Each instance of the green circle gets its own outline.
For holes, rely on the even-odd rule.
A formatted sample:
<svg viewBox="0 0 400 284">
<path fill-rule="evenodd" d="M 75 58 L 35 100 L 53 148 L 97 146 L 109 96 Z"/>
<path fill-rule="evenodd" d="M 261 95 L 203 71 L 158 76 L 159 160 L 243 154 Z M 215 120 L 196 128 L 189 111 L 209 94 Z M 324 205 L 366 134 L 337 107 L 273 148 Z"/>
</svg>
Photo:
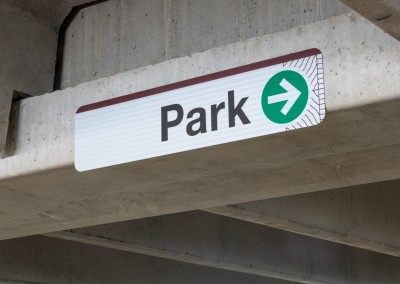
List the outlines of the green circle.
<svg viewBox="0 0 400 284">
<path fill-rule="evenodd" d="M 296 72 L 291 70 L 287 70 L 278 73 L 273 76 L 266 84 L 263 91 L 261 100 L 262 106 L 264 113 L 271 121 L 279 124 L 283 124 L 291 122 L 300 116 L 304 110 L 307 104 L 308 98 L 308 86 L 306 81 L 303 76 Z M 286 100 L 272 103 L 269 101 L 269 97 L 286 93 L 289 91 L 284 88 L 281 85 L 284 80 L 285 80 L 301 93 L 300 95 L 288 112 L 285 114 L 282 112 L 284 107 L 288 101 Z"/>
</svg>

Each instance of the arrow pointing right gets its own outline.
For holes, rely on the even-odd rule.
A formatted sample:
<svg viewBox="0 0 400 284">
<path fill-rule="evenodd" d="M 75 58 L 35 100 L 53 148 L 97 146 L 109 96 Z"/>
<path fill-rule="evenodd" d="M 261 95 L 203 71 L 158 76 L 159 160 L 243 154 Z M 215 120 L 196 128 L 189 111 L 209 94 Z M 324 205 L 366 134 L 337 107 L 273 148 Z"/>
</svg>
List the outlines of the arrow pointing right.
<svg viewBox="0 0 400 284">
<path fill-rule="evenodd" d="M 281 111 L 285 116 L 289 112 L 300 96 L 301 92 L 285 79 L 282 79 L 282 80 L 279 85 L 284 89 L 287 91 L 284 93 L 271 96 L 268 97 L 268 104 L 271 104 L 279 102 L 286 101 L 286 103 L 281 110 Z"/>
</svg>

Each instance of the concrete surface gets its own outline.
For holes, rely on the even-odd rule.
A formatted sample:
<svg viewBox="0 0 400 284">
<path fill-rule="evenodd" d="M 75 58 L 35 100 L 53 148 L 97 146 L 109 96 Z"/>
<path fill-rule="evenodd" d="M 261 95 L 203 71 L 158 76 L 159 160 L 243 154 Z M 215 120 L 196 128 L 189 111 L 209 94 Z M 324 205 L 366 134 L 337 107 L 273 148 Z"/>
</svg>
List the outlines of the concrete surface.
<svg viewBox="0 0 400 284">
<path fill-rule="evenodd" d="M 61 24 L 73 7 L 82 5 L 94 1 L 92 0 L 56 0 L 58 1 L 50 0 L 1 0 L 28 13 L 50 27 L 57 31 Z M 56 50 L 53 51 L 54 55 Z"/>
<path fill-rule="evenodd" d="M 126 283 L 131 276 L 131 283 L 191 283 L 180 278 L 180 273 L 174 277 L 173 266 L 167 278 L 157 273 L 161 267 L 166 266 L 173 260 L 181 262 L 184 273 L 192 273 L 202 267 L 218 268 L 229 271 L 231 275 L 238 271 L 265 277 L 265 283 L 275 283 L 270 278 L 285 279 L 295 283 L 324 284 L 330 283 L 345 284 L 361 283 L 366 284 L 391 284 L 398 283 L 400 279 L 400 258 L 393 257 L 307 237 L 233 219 L 202 212 L 189 212 L 181 214 L 177 214 L 74 230 L 72 234 L 51 234 L 52 236 L 70 239 L 75 242 L 58 241 L 50 239 L 38 241 L 38 237 L 0 242 L 0 255 L 4 256 L 0 263 L 0 276 L 13 279 L 37 282 L 47 276 L 47 282 L 52 282 L 49 277 L 63 276 L 73 283 L 82 283 L 84 278 L 89 283 L 101 283 L 105 273 L 114 277 L 113 283 Z M 120 261 L 121 252 L 130 253 L 131 261 Z M 153 257 L 148 260 L 133 253 L 156 255 L 160 258 Z M 215 279 L 210 283 L 228 283 L 228 279 Z M 207 271 L 203 268 L 203 274 L 212 274 L 214 270 Z M 242 280 L 242 283 L 253 283 L 252 279 Z M 198 279 L 198 283 L 208 283 L 203 279 Z M 142 271 L 133 266 L 140 260 L 138 264 Z M 20 268 L 25 268 L 19 273 L 14 273 Z M 195 266 L 184 265 L 185 263 L 197 264 Z M 149 271 L 153 271 L 153 276 L 148 276 Z M 117 271 L 122 272 L 120 276 L 115 275 Z M 103 265 L 112 262 L 108 268 Z M 152 277 L 147 280 L 143 277 Z"/>
<path fill-rule="evenodd" d="M 288 282 L 251 275 L 190 264 L 181 262 L 142 255 L 116 250 L 53 239 L 45 237 L 36 236 L 32 237 L 4 241 L 0 243 L 0 278 L 44 284 L 85 284 L 89 283 L 104 284 L 126 284 L 130 283 L 141 284 L 151 283 L 156 284 L 200 284 L 207 283 L 214 284 L 227 283 L 240 284 L 244 283 L 259 284 L 291 284 Z"/>
<path fill-rule="evenodd" d="M 231 205 L 224 207 L 209 209 L 205 210 L 212 213 L 272 227 L 313 237 L 332 241 L 399 257 L 400 253 L 400 217 L 399 213 L 400 195 L 400 180 L 389 181 L 331 190 L 266 200 L 261 200 L 248 203 Z"/>
<path fill-rule="evenodd" d="M 375 24 L 389 34 L 399 40 L 400 40 L 400 0 L 340 0 L 345 4 Z"/>
<path fill-rule="evenodd" d="M 0 284 L 29 284 L 29 282 L 13 281 L 12 280 L 0 279 Z M 32 284 L 31 282 L 30 284 Z"/>
<path fill-rule="evenodd" d="M 20 91 L 32 95 L 40 95 L 44 93 L 52 91 L 54 74 L 55 54 L 57 43 L 57 34 L 54 29 L 42 23 L 28 13 L 12 6 L 3 1 L 0 1 L 0 103 L 0 159 L 5 155 L 5 148 L 13 90 Z"/>
<path fill-rule="evenodd" d="M 1 239 L 91 225 L 197 209 L 202 209 L 230 204 L 399 178 L 400 154 L 400 135 L 398 119 L 400 81 L 396 79 L 400 71 L 400 47 L 398 42 L 364 19 L 356 15 L 349 14 L 316 23 L 222 47 L 114 76 L 43 96 L 23 100 L 15 105 L 17 117 L 12 135 L 14 143 L 10 145 L 10 157 L 0 161 L 1 189 Z M 73 120 L 76 109 L 84 104 L 141 90 L 312 47 L 321 48 L 325 60 L 326 98 L 328 113 L 324 123 L 317 127 L 212 147 L 84 173 L 77 173 L 73 167 Z M 24 211 L 19 210 L 23 203 Z"/>
<path fill-rule="evenodd" d="M 177 1 L 173 0 L 147 1 L 111 0 L 107 3 L 82 10 L 68 31 L 62 87 L 79 86 L 12 104 L 10 128 L 4 160 L 0 160 L 0 284 L 23 283 L 298 283 L 320 284 L 333 283 L 394 284 L 400 282 L 400 231 L 397 205 L 400 197 L 397 190 L 400 180 L 382 181 L 400 178 L 399 89 L 400 43 L 356 14 L 348 14 L 317 23 L 308 24 L 349 11 L 337 1 L 244 1 Z M 328 114 L 323 124 L 315 128 L 254 139 L 78 174 L 73 167 L 73 136 L 75 111 L 81 105 L 313 47 L 320 48 L 324 54 Z M 0 149 L 4 146 L 12 89 L 40 96 L 52 83 L 56 28 L 71 6 L 87 1 L 76 0 L 54 1 L 6 0 L 0 3 L 0 60 Z M 398 0 L 370 1 L 342 0 L 399 40 Z M 41 236 L 4 240 L 28 235 L 185 211 L 202 208 L 216 214 L 197 211 L 51 233 Z M 89 81 L 110 75 L 114 76 L 95 81 Z"/>
<path fill-rule="evenodd" d="M 55 2 L 50 0 L 1 0 L 0 3 L 0 82 L 0 159 L 5 156 L 6 139 L 8 130 L 11 102 L 14 90 L 19 91 L 34 96 L 41 95 L 45 93 L 53 91 L 53 85 L 57 47 L 58 31 L 59 27 L 73 6 L 80 5 L 89 2 L 88 0 L 59 0 Z"/>
<path fill-rule="evenodd" d="M 171 59 L 186 56 L 212 48 L 242 41 L 251 38 L 279 31 L 325 19 L 351 11 L 338 0 L 268 0 L 235 1 L 217 0 L 155 0 L 151 1 L 112 0 L 82 10 L 67 30 L 61 84 L 61 89 L 75 86 L 82 83 Z"/>
</svg>

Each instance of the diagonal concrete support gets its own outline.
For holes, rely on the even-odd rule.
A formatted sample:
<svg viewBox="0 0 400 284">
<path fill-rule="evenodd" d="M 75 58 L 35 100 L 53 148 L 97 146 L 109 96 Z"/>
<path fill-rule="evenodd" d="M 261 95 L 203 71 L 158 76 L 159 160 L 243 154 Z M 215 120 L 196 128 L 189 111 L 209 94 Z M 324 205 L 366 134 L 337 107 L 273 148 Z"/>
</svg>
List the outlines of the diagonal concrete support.
<svg viewBox="0 0 400 284">
<path fill-rule="evenodd" d="M 13 280 L 0 279 L 0 284 L 34 284 L 36 283 L 28 282 L 12 281 Z"/>
<path fill-rule="evenodd" d="M 391 181 L 357 186 L 332 190 L 280 198 L 226 206 L 217 208 L 207 209 L 207 212 L 238 219 L 296 233 L 370 250 L 377 252 L 400 257 L 400 219 L 398 205 L 400 201 L 399 180 Z"/>
<path fill-rule="evenodd" d="M 181 283 L 202 284 L 206 283 L 213 284 L 227 283 L 236 284 L 292 284 L 294 283 L 243 273 L 193 264 L 140 254 L 130 252 L 123 243 L 118 242 L 121 249 L 112 249 L 104 247 L 39 236 L 17 239 L 0 242 L 0 277 L 31 283 L 84 284 L 90 283 L 103 284 L 149 283 L 154 284 L 172 284 Z"/>
<path fill-rule="evenodd" d="M 349 14 L 324 21 L 214 49 L 188 57 L 176 59 L 81 85 L 77 87 L 25 100 L 17 104 L 18 119 L 13 126 L 13 156 L 0 161 L 1 192 L 0 239 L 54 231 L 71 228 L 197 209 L 202 209 L 243 202 L 399 178 L 400 158 L 399 99 L 400 43 L 358 15 Z M 75 111 L 81 105 L 233 67 L 292 52 L 316 47 L 321 49 L 325 59 L 326 100 L 328 111 L 325 121 L 317 127 L 233 143 L 82 173 L 77 173 L 73 167 L 73 124 Z"/>
<path fill-rule="evenodd" d="M 197 211 L 104 225 L 95 227 L 77 229 L 70 232 L 59 232 L 47 234 L 48 237 L 129 252 L 148 255 L 203 266 L 255 275 L 298 283 L 318 284 L 327 283 L 347 284 L 356 283 L 371 284 L 378 280 L 379 283 L 396 283 L 400 278 L 400 259 L 393 257 L 346 246 L 326 241 L 311 238 L 233 219 Z"/>
<path fill-rule="evenodd" d="M 311 284 L 327 284 L 333 282 L 327 282 L 289 273 L 285 271 L 276 271 L 265 269 L 253 268 L 251 264 L 250 266 L 239 265 L 222 261 L 218 259 L 208 259 L 202 256 L 195 256 L 187 252 L 156 248 L 149 246 L 138 245 L 114 240 L 106 238 L 89 236 L 84 234 L 75 233 L 62 231 L 62 232 L 49 233 L 43 236 L 68 241 L 105 248 L 132 253 L 140 254 L 155 257 L 178 261 L 191 264 L 213 268 L 248 274 L 270 278 L 298 283 Z"/>
</svg>

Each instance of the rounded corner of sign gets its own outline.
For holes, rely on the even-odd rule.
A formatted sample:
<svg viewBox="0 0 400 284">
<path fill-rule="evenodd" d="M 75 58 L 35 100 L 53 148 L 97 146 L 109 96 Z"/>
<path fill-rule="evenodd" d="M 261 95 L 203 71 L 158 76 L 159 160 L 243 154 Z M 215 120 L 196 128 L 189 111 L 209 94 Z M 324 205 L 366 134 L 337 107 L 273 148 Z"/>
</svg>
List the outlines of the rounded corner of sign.
<svg viewBox="0 0 400 284">
<path fill-rule="evenodd" d="M 311 52 L 312 50 L 315 55 L 320 54 L 322 55 L 322 51 L 318 48 L 313 48 L 312 47 Z"/>
<path fill-rule="evenodd" d="M 322 115 L 320 115 L 320 119 L 319 124 L 323 123 L 323 122 L 325 119 L 326 114 L 325 113 Z"/>
<path fill-rule="evenodd" d="M 76 115 L 80 113 L 81 111 L 82 113 L 82 109 L 83 107 L 82 106 L 78 108 L 75 113 Z"/>
<path fill-rule="evenodd" d="M 76 171 L 78 172 L 82 172 L 85 170 L 83 169 L 76 163 L 74 165 Z"/>
</svg>

